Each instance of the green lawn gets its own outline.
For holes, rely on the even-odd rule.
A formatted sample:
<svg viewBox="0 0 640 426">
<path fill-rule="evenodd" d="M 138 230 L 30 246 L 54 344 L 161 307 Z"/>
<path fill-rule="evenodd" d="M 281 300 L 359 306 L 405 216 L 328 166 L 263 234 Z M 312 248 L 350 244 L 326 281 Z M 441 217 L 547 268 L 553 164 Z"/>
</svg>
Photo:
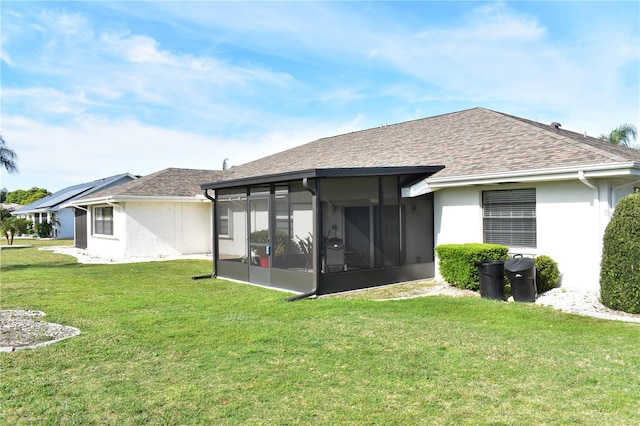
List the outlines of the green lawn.
<svg viewBox="0 0 640 426">
<path fill-rule="evenodd" d="M 80 328 L 82 335 L 46 347 L 1 354 L 1 424 L 23 424 L 286 425 L 296 424 L 349 425 L 452 424 L 544 424 L 627 425 L 640 423 L 640 325 L 564 314 L 532 304 L 502 303 L 479 298 L 429 297 L 386 302 L 332 297 L 286 303 L 284 293 L 221 280 L 194 280 L 190 277 L 211 271 L 208 261 L 178 261 L 115 265 L 80 265 L 71 257 L 35 249 L 52 243 L 33 242 L 35 247 L 0 251 L 2 267 L 1 309 L 37 309 L 48 313 L 46 320 Z"/>
</svg>

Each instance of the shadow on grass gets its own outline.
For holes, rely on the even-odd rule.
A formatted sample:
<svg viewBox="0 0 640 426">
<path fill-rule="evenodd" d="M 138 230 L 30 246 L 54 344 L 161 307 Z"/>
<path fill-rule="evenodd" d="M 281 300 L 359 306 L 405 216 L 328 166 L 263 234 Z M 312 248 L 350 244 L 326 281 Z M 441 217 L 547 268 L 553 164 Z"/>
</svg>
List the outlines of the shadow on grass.
<svg viewBox="0 0 640 426">
<path fill-rule="evenodd" d="M 26 264 L 22 264 L 0 265 L 0 269 L 1 269 L 3 273 L 7 273 L 16 271 L 40 269 L 63 269 L 81 267 L 82 265 L 75 262 L 70 262 L 68 263 L 58 263 L 50 264 L 52 263 L 31 264 L 33 263 Z"/>
</svg>

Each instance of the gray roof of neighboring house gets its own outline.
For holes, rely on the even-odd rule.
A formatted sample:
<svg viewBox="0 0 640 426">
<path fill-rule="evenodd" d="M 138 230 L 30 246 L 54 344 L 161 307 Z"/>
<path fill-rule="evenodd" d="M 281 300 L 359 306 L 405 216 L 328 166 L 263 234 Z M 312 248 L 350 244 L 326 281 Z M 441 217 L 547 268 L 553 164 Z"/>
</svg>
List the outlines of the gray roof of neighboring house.
<svg viewBox="0 0 640 426">
<path fill-rule="evenodd" d="M 89 182 L 67 187 L 52 194 L 14 211 L 13 213 L 28 213 L 42 211 L 58 211 L 63 203 L 66 203 L 95 192 L 103 188 L 119 184 L 119 181 L 126 181 L 135 180 L 134 176 L 128 173 L 123 173 Z"/>
<path fill-rule="evenodd" d="M 0 203 L 0 208 L 1 208 L 7 211 L 12 212 L 23 207 L 22 205 L 14 203 Z"/>
<path fill-rule="evenodd" d="M 640 162 L 640 150 L 614 145 L 606 141 L 506 114 L 482 108 L 474 108 L 457 112 L 320 139 L 234 168 L 226 172 L 223 181 L 243 180 L 260 176 L 277 175 L 315 169 L 405 167 L 444 165 L 445 168 L 433 174 L 432 178 L 452 178 L 495 173 L 526 171 L 534 169 L 553 169 L 574 166 L 631 162 Z"/>
<path fill-rule="evenodd" d="M 215 181 L 223 175 L 224 171 L 172 168 L 168 168 L 148 175 L 141 177 L 136 180 L 112 188 L 97 192 L 77 200 L 78 204 L 87 199 L 108 198 L 121 196 L 132 197 L 192 197 L 202 194 L 200 186 L 202 183 Z"/>
</svg>

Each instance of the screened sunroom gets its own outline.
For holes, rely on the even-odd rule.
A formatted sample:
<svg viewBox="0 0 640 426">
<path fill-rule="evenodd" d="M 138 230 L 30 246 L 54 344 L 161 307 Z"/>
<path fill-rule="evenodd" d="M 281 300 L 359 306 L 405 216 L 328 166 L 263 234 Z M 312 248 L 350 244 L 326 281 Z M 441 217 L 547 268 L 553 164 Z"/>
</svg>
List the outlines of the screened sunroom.
<svg viewBox="0 0 640 426">
<path fill-rule="evenodd" d="M 301 294 L 326 294 L 434 276 L 433 231 L 433 200 L 431 194 L 402 198 L 403 189 L 434 173 L 443 167 L 409 167 L 346 169 L 317 169 L 299 172 L 215 182 L 201 186 L 212 201 L 214 217 L 214 274 L 221 277 L 287 290 Z"/>
</svg>

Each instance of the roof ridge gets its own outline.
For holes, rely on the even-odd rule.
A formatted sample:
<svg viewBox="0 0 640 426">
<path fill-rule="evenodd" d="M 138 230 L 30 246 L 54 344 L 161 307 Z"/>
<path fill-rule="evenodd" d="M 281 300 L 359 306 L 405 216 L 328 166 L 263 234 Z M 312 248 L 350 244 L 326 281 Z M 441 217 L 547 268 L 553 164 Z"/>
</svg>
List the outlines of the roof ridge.
<svg viewBox="0 0 640 426">
<path fill-rule="evenodd" d="M 353 131 L 325 137 L 309 142 L 310 143 L 323 140 L 336 138 L 348 135 L 373 131 L 384 128 L 392 127 L 396 127 L 413 123 L 421 122 L 426 121 L 436 120 L 446 116 L 455 115 L 469 112 L 475 110 L 481 110 L 492 111 L 482 107 L 472 107 L 464 110 L 448 112 L 432 116 L 418 118 L 390 124 L 386 124 L 376 127 L 372 127 Z"/>
<path fill-rule="evenodd" d="M 634 148 L 616 145 L 602 139 L 580 133 L 566 129 L 554 128 L 549 125 L 536 121 L 525 118 L 512 115 L 497 111 L 487 110 L 500 115 L 505 116 L 519 122 L 536 127 L 553 135 L 554 138 L 566 143 L 576 144 L 585 149 L 596 154 L 605 156 L 613 160 L 620 160 L 620 157 L 624 157 L 623 152 L 613 152 L 620 151 L 633 152 Z"/>
</svg>

